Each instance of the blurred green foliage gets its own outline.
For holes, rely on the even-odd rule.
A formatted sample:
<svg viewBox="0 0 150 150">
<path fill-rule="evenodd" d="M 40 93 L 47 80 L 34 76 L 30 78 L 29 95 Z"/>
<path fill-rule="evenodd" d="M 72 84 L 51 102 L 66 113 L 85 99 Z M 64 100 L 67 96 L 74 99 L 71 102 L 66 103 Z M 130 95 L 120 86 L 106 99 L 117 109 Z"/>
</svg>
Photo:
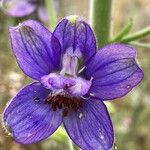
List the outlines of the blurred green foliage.
<svg viewBox="0 0 150 150">
<path fill-rule="evenodd" d="M 115 100 L 111 102 L 106 102 L 112 118 L 115 130 L 115 141 L 116 149 L 121 150 L 149 150 L 150 144 L 150 118 L 149 120 L 150 112 L 150 50 L 148 49 L 137 48 L 138 52 L 138 59 L 145 73 L 145 76 L 143 82 L 129 94 L 125 97 L 119 100 Z M 25 20 L 29 18 L 33 18 L 37 19 L 36 12 L 25 18 L 13 18 L 8 16 L 1 11 L 0 12 L 0 115 L 3 112 L 5 105 L 8 101 L 20 88 L 24 86 L 30 82 L 29 78 L 25 76 L 16 63 L 10 47 L 9 35 L 8 30 L 8 26 L 16 25 L 21 21 Z M 18 144 L 11 139 L 5 132 L 1 125 L 0 130 L 0 150 L 64 150 L 69 150 L 69 146 L 66 134 L 62 127 L 51 137 L 46 140 L 36 144 L 26 146 Z M 146 18 L 143 16 L 140 17 L 140 13 L 143 13 L 148 6 L 148 0 L 133 0 L 132 2 L 128 0 L 126 1 L 120 1 L 116 2 L 116 7 L 113 20 L 114 24 L 114 33 L 117 33 L 121 28 L 126 21 L 131 17 L 136 16 L 136 26 L 135 30 L 143 27 L 147 25 L 147 21 L 145 21 L 148 17 Z M 64 0 L 63 2 L 60 0 L 59 1 L 58 19 L 67 15 L 74 14 L 78 14 L 84 17 L 88 18 L 88 0 L 82 0 L 82 6 L 80 0 Z M 143 40 L 150 42 L 149 37 Z M 146 14 L 147 15 L 150 19 L 150 14 Z M 149 8 L 150 10 L 150 3 Z"/>
</svg>

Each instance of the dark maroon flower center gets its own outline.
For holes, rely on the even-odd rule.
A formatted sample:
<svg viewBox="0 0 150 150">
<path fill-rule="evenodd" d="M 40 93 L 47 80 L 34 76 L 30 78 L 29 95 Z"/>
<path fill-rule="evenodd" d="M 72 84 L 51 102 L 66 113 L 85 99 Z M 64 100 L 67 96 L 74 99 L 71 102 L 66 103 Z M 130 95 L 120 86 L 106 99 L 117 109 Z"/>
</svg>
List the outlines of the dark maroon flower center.
<svg viewBox="0 0 150 150">
<path fill-rule="evenodd" d="M 57 95 L 53 96 L 48 96 L 45 101 L 45 104 L 50 104 L 52 108 L 53 111 L 56 111 L 58 109 L 62 109 L 63 111 L 62 113 L 65 118 L 68 114 L 70 110 L 71 111 L 77 111 L 82 105 L 81 100 L 77 97 L 69 97 L 66 95 Z"/>
</svg>

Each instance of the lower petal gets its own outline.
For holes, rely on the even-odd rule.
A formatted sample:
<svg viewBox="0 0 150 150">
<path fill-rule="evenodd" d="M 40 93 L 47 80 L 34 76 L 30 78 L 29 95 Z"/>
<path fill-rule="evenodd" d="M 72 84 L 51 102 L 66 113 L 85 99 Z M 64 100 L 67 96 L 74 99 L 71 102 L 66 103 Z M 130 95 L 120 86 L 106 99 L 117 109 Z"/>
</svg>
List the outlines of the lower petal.
<svg viewBox="0 0 150 150">
<path fill-rule="evenodd" d="M 90 99 L 90 100 L 83 101 L 82 109 L 81 107 L 77 112 L 72 113 L 63 119 L 64 125 L 70 137 L 81 149 L 88 150 L 109 150 L 113 146 L 114 138 L 112 123 L 111 121 L 106 107 L 102 101 L 99 101 Z"/>
<path fill-rule="evenodd" d="M 3 118 L 2 116 L 4 128 L 6 128 L 10 133 L 15 140 L 20 143 L 27 144 L 34 143 L 46 138 L 49 136 L 58 128 L 62 121 L 62 119 L 61 115 L 59 111 L 53 112 L 50 106 L 50 105 L 45 104 L 44 102 L 50 91 L 41 86 L 40 83 L 32 83 L 21 90 L 10 102 L 3 113 Z"/>
</svg>

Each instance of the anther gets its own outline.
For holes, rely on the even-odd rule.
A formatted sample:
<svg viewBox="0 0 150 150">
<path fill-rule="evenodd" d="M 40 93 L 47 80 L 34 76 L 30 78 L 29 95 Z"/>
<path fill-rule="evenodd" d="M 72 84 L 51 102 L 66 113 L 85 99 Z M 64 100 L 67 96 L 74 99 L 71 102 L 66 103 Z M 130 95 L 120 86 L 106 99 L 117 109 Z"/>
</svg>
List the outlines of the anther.
<svg viewBox="0 0 150 150">
<path fill-rule="evenodd" d="M 64 89 L 65 90 L 67 90 L 69 88 L 68 84 L 65 84 Z"/>
<path fill-rule="evenodd" d="M 46 98 L 45 103 L 46 104 L 51 104 L 51 103 L 55 97 L 54 96 L 50 96 Z"/>
<path fill-rule="evenodd" d="M 75 109 L 76 110 L 80 107 L 81 103 L 81 101 L 79 99 L 75 98 L 74 97 L 73 101 Z"/>
<path fill-rule="evenodd" d="M 63 105 L 64 107 L 68 107 L 68 103 L 69 104 L 67 97 L 65 100 L 64 98 Z"/>
<path fill-rule="evenodd" d="M 57 110 L 57 106 L 54 101 L 52 104 L 52 110 L 55 111 Z"/>
<path fill-rule="evenodd" d="M 63 105 L 63 100 L 61 98 L 58 102 L 58 108 L 61 109 L 62 109 Z"/>
<path fill-rule="evenodd" d="M 72 98 L 65 95 L 54 95 L 56 96 L 52 95 L 54 96 L 48 96 L 45 101 L 45 104 L 51 104 L 51 107 L 53 111 L 56 111 L 58 109 L 62 109 L 62 114 L 64 117 L 68 115 L 69 111 L 72 110 L 77 111 L 81 105 L 81 103 L 80 99 L 79 99 L 76 97 L 74 97 Z"/>
<path fill-rule="evenodd" d="M 68 114 L 69 113 L 68 108 L 65 108 L 63 111 L 63 115 L 65 118 Z"/>
</svg>

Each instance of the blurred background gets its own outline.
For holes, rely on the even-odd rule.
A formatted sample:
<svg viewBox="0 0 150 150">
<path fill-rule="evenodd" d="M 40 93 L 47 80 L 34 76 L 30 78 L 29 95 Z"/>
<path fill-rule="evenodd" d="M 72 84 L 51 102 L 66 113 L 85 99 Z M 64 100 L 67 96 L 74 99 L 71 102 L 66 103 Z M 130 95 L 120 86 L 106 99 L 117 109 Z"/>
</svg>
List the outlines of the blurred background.
<svg viewBox="0 0 150 150">
<path fill-rule="evenodd" d="M 142 67 L 145 73 L 145 77 L 141 84 L 126 96 L 121 99 L 116 100 L 111 102 L 106 102 L 114 125 L 115 133 L 115 149 L 122 150 L 150 150 L 150 49 L 137 48 L 138 58 L 139 63 Z M 24 17 L 15 17 L 11 16 L 1 8 L 0 11 L 0 116 L 4 109 L 6 104 L 12 96 L 16 94 L 18 90 L 27 84 L 32 81 L 26 76 L 25 76 L 16 63 L 10 47 L 10 43 L 8 31 L 8 27 L 16 25 L 20 22 L 29 18 L 36 19 L 42 22 L 47 26 L 48 26 L 46 15 L 46 9 L 44 14 L 45 18 L 42 18 L 42 13 L 36 8 L 31 14 Z M 122 29 L 123 25 L 127 23 L 130 18 L 134 19 L 133 31 L 136 31 L 150 25 L 150 0 L 116 0 L 114 4 L 114 11 L 112 19 L 113 25 L 113 35 Z M 0 150 L 69 150 L 69 146 L 67 138 L 65 131 L 61 128 L 52 136 L 45 140 L 36 144 L 26 146 L 18 144 L 7 134 L 0 125 Z M 58 20 L 65 16 L 69 15 L 74 14 L 80 15 L 84 17 L 88 20 L 89 16 L 89 0 L 54 0 L 54 8 L 55 8 Z M 47 8 L 43 0 L 39 0 L 39 4 Z M 150 42 L 150 36 L 141 41 Z"/>
</svg>

